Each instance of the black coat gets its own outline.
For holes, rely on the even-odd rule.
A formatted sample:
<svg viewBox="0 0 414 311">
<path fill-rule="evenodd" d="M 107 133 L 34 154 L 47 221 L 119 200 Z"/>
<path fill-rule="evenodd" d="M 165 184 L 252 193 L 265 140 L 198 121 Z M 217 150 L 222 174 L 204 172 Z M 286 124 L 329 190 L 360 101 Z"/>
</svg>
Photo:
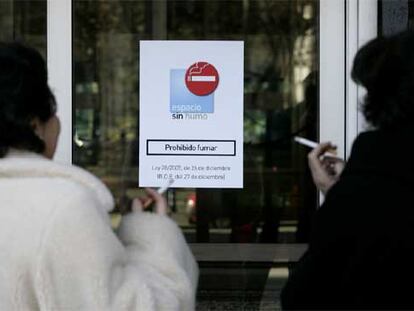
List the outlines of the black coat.
<svg viewBox="0 0 414 311">
<path fill-rule="evenodd" d="M 414 127 L 407 127 L 398 130 L 388 131 L 371 131 L 359 135 L 354 144 L 350 158 L 339 180 L 328 193 L 325 201 L 315 215 L 309 248 L 291 274 L 281 296 L 282 306 L 285 310 L 294 309 L 373 309 L 377 310 L 392 309 L 414 309 Z"/>
</svg>

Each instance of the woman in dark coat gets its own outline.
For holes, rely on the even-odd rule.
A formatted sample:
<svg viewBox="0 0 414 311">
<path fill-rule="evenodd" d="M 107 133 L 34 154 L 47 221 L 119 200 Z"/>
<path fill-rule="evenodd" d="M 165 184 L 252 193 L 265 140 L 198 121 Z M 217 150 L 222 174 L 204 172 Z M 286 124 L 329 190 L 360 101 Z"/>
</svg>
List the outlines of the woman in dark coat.
<svg viewBox="0 0 414 311">
<path fill-rule="evenodd" d="M 377 310 L 392 309 L 414 309 L 414 210 L 414 32 L 405 32 L 389 38 L 378 38 L 370 42 L 359 51 L 354 62 L 352 76 L 355 81 L 367 89 L 367 95 L 362 107 L 364 115 L 373 129 L 359 135 L 354 143 L 349 160 L 340 176 L 332 172 L 333 167 L 320 157 L 333 145 L 322 144 L 309 154 L 309 162 L 316 185 L 327 194 L 325 201 L 316 214 L 308 250 L 292 272 L 282 293 L 282 306 L 285 310 L 302 309 L 373 309 Z"/>
</svg>

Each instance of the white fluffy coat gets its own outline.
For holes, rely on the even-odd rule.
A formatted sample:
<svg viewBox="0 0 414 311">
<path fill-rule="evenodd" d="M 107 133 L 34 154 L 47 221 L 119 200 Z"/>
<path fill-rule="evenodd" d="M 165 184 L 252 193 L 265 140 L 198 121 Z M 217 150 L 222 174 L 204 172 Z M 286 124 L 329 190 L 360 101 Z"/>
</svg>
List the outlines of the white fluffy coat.
<svg viewBox="0 0 414 311">
<path fill-rule="evenodd" d="M 14 152 L 0 161 L 0 205 L 1 211 L 0 244 L 0 310 L 74 310 L 78 311 L 131 310 L 175 310 L 179 311 L 194 310 L 194 300 L 199 270 L 178 226 L 167 217 L 148 213 L 133 213 L 123 217 L 117 234 L 111 228 L 108 213 L 114 206 L 113 198 L 108 190 L 96 177 L 77 167 L 61 165 L 35 154 Z"/>
</svg>

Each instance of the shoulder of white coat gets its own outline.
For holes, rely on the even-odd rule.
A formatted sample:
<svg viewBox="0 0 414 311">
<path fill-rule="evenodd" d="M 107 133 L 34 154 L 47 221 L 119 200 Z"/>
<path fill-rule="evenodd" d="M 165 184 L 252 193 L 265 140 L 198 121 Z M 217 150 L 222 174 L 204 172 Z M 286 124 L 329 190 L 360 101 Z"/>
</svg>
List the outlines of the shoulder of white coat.
<svg viewBox="0 0 414 311">
<path fill-rule="evenodd" d="M 57 183 L 55 188 L 60 184 L 59 191 L 65 191 L 65 186 L 72 184 L 72 186 L 67 188 L 68 192 L 70 187 L 72 192 L 72 197 L 78 194 L 87 193 L 91 193 L 104 211 L 109 212 L 114 206 L 114 200 L 108 188 L 96 177 L 83 169 L 73 165 L 62 164 L 40 157 L 33 157 L 22 156 L 18 157 L 9 157 L 0 160 L 0 177 L 15 178 L 33 177 L 48 178 Z M 60 180 L 63 182 L 56 182 Z"/>
</svg>

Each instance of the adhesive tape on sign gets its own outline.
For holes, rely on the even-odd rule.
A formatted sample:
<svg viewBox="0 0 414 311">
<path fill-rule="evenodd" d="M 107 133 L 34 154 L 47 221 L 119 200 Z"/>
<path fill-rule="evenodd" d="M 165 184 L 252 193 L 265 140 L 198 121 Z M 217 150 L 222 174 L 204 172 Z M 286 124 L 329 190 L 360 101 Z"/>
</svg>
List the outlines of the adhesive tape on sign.
<svg viewBox="0 0 414 311">
<path fill-rule="evenodd" d="M 214 66 L 206 62 L 200 62 L 195 63 L 188 68 L 185 75 L 185 81 L 186 85 L 190 92 L 198 96 L 203 96 L 208 95 L 215 91 L 218 85 L 219 81 L 219 77 L 218 72 Z"/>
</svg>

